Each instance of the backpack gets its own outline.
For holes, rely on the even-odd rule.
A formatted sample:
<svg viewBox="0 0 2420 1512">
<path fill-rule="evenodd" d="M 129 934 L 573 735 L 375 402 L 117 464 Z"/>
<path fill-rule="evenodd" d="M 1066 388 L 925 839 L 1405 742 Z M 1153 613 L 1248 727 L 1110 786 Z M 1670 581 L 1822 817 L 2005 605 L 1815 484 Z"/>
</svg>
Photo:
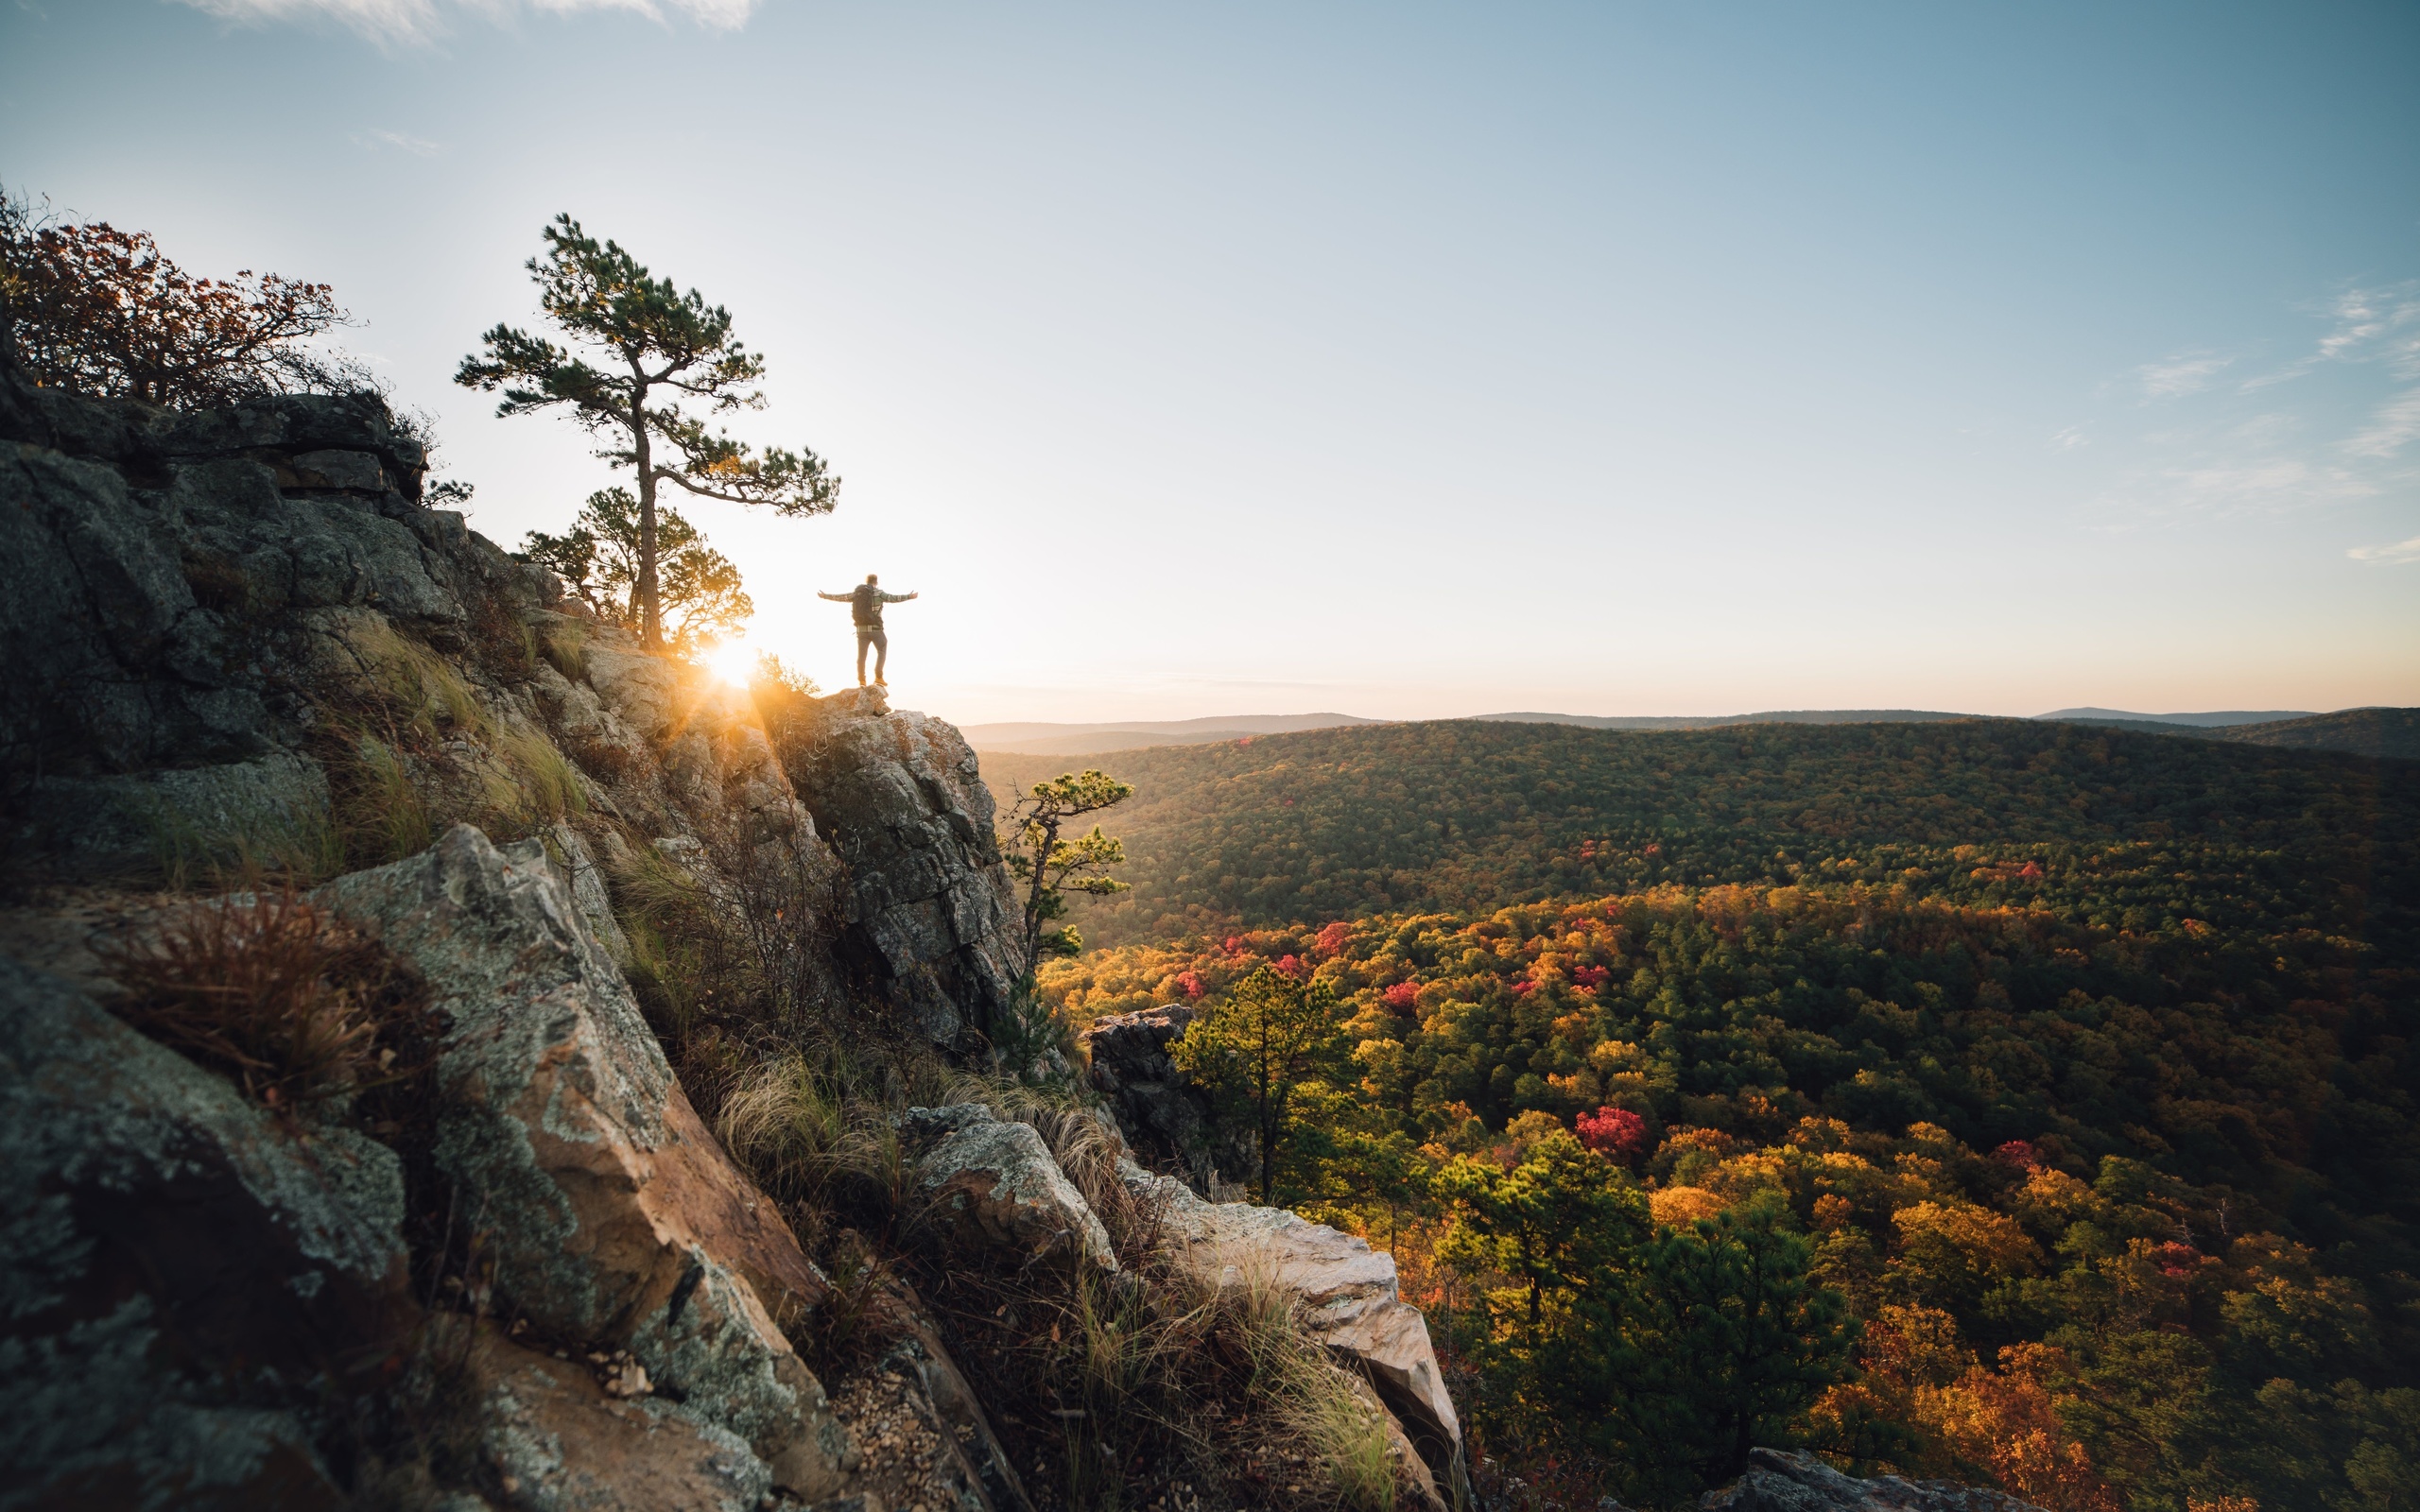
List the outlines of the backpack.
<svg viewBox="0 0 2420 1512">
<path fill-rule="evenodd" d="M 853 622 L 857 625 L 875 625 L 880 623 L 880 602 L 878 589 L 871 584 L 859 584 L 852 590 L 850 595 Z"/>
</svg>

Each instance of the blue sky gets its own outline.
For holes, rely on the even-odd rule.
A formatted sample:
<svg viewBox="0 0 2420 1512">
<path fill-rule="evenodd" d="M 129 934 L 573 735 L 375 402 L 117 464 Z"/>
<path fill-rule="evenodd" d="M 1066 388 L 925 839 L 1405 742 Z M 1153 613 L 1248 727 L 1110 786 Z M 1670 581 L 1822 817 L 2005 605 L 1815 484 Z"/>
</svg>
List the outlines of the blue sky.
<svg viewBox="0 0 2420 1512">
<path fill-rule="evenodd" d="M 846 678 L 845 610 L 811 598 L 872 571 L 925 597 L 891 613 L 901 701 L 967 721 L 1339 710 L 1404 718 L 1516 709 L 1651 714 L 1847 705 L 2028 713 L 2081 702 L 2156 711 L 2420 703 L 2420 8 L 2397 6 L 1098 6 L 414 0 L 0 0 L 0 179 L 85 216 L 147 228 L 194 271 L 262 268 L 331 282 L 363 326 L 347 339 L 440 426 L 445 470 L 477 485 L 473 525 L 504 543 L 561 524 L 608 474 L 563 421 L 498 419 L 448 378 L 485 326 L 535 315 L 523 263 L 559 209 L 724 304 L 770 364 L 770 407 L 740 429 L 823 452 L 847 480 L 838 515 L 802 524 L 701 504 L 689 514 L 743 566 L 761 611 L 752 634 L 829 682 Z"/>
</svg>

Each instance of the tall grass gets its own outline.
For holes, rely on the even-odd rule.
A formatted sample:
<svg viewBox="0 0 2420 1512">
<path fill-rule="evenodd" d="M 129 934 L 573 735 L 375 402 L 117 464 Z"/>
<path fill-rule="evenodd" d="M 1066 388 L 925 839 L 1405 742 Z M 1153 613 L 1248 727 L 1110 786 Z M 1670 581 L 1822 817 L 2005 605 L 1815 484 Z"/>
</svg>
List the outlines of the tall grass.
<svg viewBox="0 0 2420 1512">
<path fill-rule="evenodd" d="M 348 627 L 345 638 L 369 673 L 374 696 L 401 724 L 414 733 L 430 739 L 446 730 L 489 742 L 494 734 L 493 723 L 475 690 L 455 667 L 430 648 L 401 634 L 382 618 L 362 621 Z"/>
<path fill-rule="evenodd" d="M 144 815 L 156 868 L 170 891 L 185 891 L 204 885 L 216 891 L 257 890 L 283 884 L 309 885 L 342 870 L 345 857 L 341 837 L 332 816 L 321 813 L 251 814 L 231 824 L 206 824 L 165 802 L 155 802 Z"/>
<path fill-rule="evenodd" d="M 335 784 L 338 829 L 349 853 L 373 866 L 419 853 L 433 841 L 433 828 L 427 808 L 412 779 L 406 758 L 389 743 L 364 732 L 352 743 L 349 761 Z"/>
<path fill-rule="evenodd" d="M 576 620 L 561 619 L 548 623 L 538 636 L 538 648 L 541 655 L 565 678 L 575 682 L 587 679 L 586 650 L 588 632 L 586 627 Z"/>
<path fill-rule="evenodd" d="M 841 1209 L 887 1238 L 895 1237 L 921 1216 L 914 1159 L 902 1141 L 894 1117 L 897 1100 L 861 1091 L 866 1084 L 845 1055 L 829 1051 L 821 1057 L 796 1051 L 758 1063 L 724 1096 L 716 1126 L 727 1151 L 778 1202 L 804 1240 L 822 1234 Z"/>
<path fill-rule="evenodd" d="M 517 769 L 530 813 L 546 821 L 558 822 L 572 815 L 586 813 L 589 805 L 586 789 L 578 771 L 544 732 L 523 726 L 515 726 L 502 730 L 496 746 Z"/>
</svg>

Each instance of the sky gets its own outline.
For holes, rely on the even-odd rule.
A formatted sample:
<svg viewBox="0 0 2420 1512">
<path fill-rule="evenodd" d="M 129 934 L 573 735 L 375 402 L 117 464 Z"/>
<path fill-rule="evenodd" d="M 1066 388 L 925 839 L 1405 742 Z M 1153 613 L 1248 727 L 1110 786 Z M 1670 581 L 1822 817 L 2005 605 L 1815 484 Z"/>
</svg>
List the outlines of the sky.
<svg viewBox="0 0 2420 1512">
<path fill-rule="evenodd" d="M 756 443 L 813 447 L 844 479 L 835 514 L 800 522 L 712 502 L 681 507 L 745 572 L 762 645 L 830 685 L 851 680 L 846 608 L 815 599 L 873 572 L 920 599 L 889 610 L 895 701 L 965 722 L 1330 712 L 1410 719 L 1524 709 L 1609 715 L 1897 707 L 2021 714 L 2083 704 L 2152 712 L 2420 705 L 2420 6 L 1624 4 L 821 4 L 782 0 L 0 0 L 0 180 L 78 216 L 147 229 L 190 271 L 267 270 L 330 283 L 359 324 L 343 337 L 441 437 L 441 472 L 473 483 L 472 527 L 510 548 L 616 479 L 566 421 L 498 417 L 451 374 L 493 324 L 534 325 L 538 229 L 561 211 L 718 304 L 769 365 L 766 408 L 733 424 Z"/>
</svg>

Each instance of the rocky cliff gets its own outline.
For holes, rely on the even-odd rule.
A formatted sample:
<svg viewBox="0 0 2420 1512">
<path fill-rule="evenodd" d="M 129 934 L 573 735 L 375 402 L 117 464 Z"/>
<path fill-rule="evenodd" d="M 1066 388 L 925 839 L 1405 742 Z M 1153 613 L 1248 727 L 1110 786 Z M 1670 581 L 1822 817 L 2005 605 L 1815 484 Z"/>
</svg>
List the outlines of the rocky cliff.
<svg viewBox="0 0 2420 1512">
<path fill-rule="evenodd" d="M 287 398 L 201 415 L 84 401 L 0 374 L 0 807 L 9 859 L 0 942 L 0 1506 L 962 1508 L 1445 1503 L 1459 1486 L 1460 1429 L 1423 1327 L 1382 1254 L 1288 1214 L 1204 1201 L 1135 1163 L 1116 1125 L 991 1054 L 1022 974 L 990 797 L 958 731 L 867 694 L 727 688 L 574 610 L 553 581 L 419 499 L 424 457 L 373 400 Z"/>
</svg>

